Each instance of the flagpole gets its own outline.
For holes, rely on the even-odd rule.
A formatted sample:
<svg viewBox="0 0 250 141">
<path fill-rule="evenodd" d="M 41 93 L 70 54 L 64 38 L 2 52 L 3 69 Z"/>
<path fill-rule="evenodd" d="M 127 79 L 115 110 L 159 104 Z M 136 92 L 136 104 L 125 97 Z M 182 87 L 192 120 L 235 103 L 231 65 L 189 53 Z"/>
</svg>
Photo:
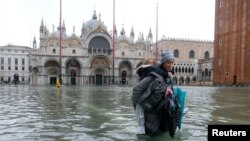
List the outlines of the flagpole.
<svg viewBox="0 0 250 141">
<path fill-rule="evenodd" d="M 156 14 L 156 53 L 155 60 L 157 63 L 158 59 L 158 0 L 157 1 Z"/>
<path fill-rule="evenodd" d="M 59 58 L 59 64 L 60 62 L 59 66 L 60 64 L 59 71 L 59 79 L 61 85 L 62 83 L 62 75 L 61 77 L 62 73 L 61 70 L 62 72 L 62 67 L 61 69 L 62 65 L 61 67 L 62 63 L 62 57 L 61 59 L 62 54 L 62 50 L 61 52 L 62 48 L 62 29 L 61 25 L 62 13 L 62 0 L 60 0 L 60 21 L 59 19 L 60 23 L 59 21 L 60 26 L 59 24 L 60 30 L 60 40 L 59 44 L 60 48 L 58 49 L 60 50 L 59 53 L 60 51 Z"/>
<path fill-rule="evenodd" d="M 113 57 L 112 60 L 113 58 L 112 62 L 113 60 L 112 65 L 112 84 L 114 84 L 115 83 L 114 78 L 114 65 L 115 67 L 114 63 L 115 49 L 114 45 L 115 47 L 114 43 L 115 45 L 114 40 L 114 34 L 115 26 L 114 28 L 115 24 L 115 0 L 113 0 L 113 30 L 112 45 L 112 51 L 113 55 L 111 56 Z"/>
</svg>

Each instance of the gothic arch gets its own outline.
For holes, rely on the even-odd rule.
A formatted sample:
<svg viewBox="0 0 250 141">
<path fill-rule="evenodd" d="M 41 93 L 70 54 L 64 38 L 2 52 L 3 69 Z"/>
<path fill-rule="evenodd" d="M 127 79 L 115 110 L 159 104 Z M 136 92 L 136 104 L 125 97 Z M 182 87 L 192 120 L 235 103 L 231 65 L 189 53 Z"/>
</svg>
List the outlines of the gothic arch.
<svg viewBox="0 0 250 141">
<path fill-rule="evenodd" d="M 110 58 L 104 55 L 95 55 L 97 56 L 93 56 L 89 61 L 89 67 L 92 68 L 93 68 L 93 61 L 98 58 L 101 59 L 105 60 L 107 62 L 108 66 L 108 68 L 111 68 L 111 65 L 112 63 Z"/>
<path fill-rule="evenodd" d="M 57 60 L 47 60 L 45 64 L 44 63 L 44 67 L 60 67 L 60 65 Z"/>
<path fill-rule="evenodd" d="M 178 73 L 178 69 L 179 70 L 177 66 L 175 68 L 175 73 Z"/>
<path fill-rule="evenodd" d="M 92 49 L 103 49 L 110 50 L 111 45 L 110 45 L 109 41 L 105 38 L 101 36 L 96 36 L 94 37 L 90 40 L 90 41 L 88 45 L 88 48 L 90 49 L 94 48 Z"/>
<path fill-rule="evenodd" d="M 210 55 L 209 57 L 209 52 L 207 50 L 204 54 L 204 59 L 209 59 Z"/>
<path fill-rule="evenodd" d="M 189 58 L 194 59 L 195 55 L 195 53 L 192 49 L 189 53 Z"/>
<path fill-rule="evenodd" d="M 47 83 L 54 84 L 56 83 L 56 80 L 59 74 L 60 74 L 59 70 L 60 72 L 60 65 L 57 61 L 53 60 L 48 60 L 45 64 L 44 66 L 45 72 L 48 76 Z"/>
<path fill-rule="evenodd" d="M 196 78 L 195 75 L 192 79 L 193 82 L 196 82 Z"/>
<path fill-rule="evenodd" d="M 184 84 L 184 79 L 182 75 L 179 79 L 179 84 L 182 85 Z"/>
<path fill-rule="evenodd" d="M 81 66 L 79 62 L 76 58 L 71 58 L 67 60 L 65 64 L 66 68 L 66 75 L 71 76 L 79 76 L 80 74 Z"/>
<path fill-rule="evenodd" d="M 81 49 L 82 45 L 81 40 L 77 37 L 73 35 L 74 36 L 69 37 L 66 41 L 66 47 L 80 47 Z"/>
<path fill-rule="evenodd" d="M 48 63 L 50 62 L 54 62 L 58 64 L 58 68 L 59 66 L 59 61 L 57 59 L 51 58 L 49 58 L 44 61 L 44 63 L 45 61 L 44 66 Z"/>
<path fill-rule="evenodd" d="M 133 75 L 132 70 L 133 66 L 132 68 L 132 63 L 128 60 L 124 60 L 120 62 L 119 67 L 119 76 L 121 76 L 123 70 L 126 70 L 127 71 L 127 75 L 130 76 L 132 76 Z"/>
<path fill-rule="evenodd" d="M 131 62 L 128 60 L 125 60 L 121 61 L 118 68 L 119 72 L 118 72 L 120 80 L 119 78 L 119 84 L 126 85 L 124 84 L 128 84 L 128 81 L 132 78 L 133 74 L 133 70 L 132 67 L 133 69 Z"/>
<path fill-rule="evenodd" d="M 173 84 L 176 85 L 178 81 L 177 77 L 175 75 L 173 78 Z"/>
<path fill-rule="evenodd" d="M 90 67 L 91 68 L 104 68 L 108 69 L 112 67 L 109 66 L 111 66 L 110 62 L 108 58 L 103 56 L 95 56 L 92 60 L 91 58 Z"/>
<path fill-rule="evenodd" d="M 174 56 L 175 58 L 179 58 L 179 51 L 180 50 L 176 49 L 174 51 Z"/>
</svg>

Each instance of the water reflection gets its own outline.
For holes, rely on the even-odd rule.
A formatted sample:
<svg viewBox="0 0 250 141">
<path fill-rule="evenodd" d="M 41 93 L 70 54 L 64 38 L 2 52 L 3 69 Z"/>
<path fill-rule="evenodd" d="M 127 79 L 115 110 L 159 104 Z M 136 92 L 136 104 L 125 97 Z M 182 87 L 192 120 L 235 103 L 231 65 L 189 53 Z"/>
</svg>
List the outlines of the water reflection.
<svg viewBox="0 0 250 141">
<path fill-rule="evenodd" d="M 250 93 L 249 89 L 232 88 L 229 88 L 225 89 L 218 89 L 216 90 L 216 94 L 212 95 L 213 98 L 216 99 L 217 107 L 213 112 L 213 119 L 211 123 L 218 124 L 250 124 Z M 224 95 L 222 94 L 226 94 L 226 96 Z"/>
<path fill-rule="evenodd" d="M 136 135 L 137 126 L 133 108 L 130 101 L 132 87 L 117 87 L 65 86 L 59 89 L 51 86 L 46 87 L 14 86 L 0 86 L 0 140 L 69 140 L 80 141 L 84 140 L 93 141 L 108 141 L 131 140 L 141 141 L 154 140 L 164 141 L 171 138 L 168 134 L 163 134 L 153 138 L 146 136 Z M 250 89 L 203 87 L 181 87 L 187 91 L 186 104 L 188 111 L 183 120 L 182 129 L 176 133 L 174 140 L 207 140 L 207 124 L 223 123 L 249 124 L 250 111 L 249 111 Z"/>
</svg>

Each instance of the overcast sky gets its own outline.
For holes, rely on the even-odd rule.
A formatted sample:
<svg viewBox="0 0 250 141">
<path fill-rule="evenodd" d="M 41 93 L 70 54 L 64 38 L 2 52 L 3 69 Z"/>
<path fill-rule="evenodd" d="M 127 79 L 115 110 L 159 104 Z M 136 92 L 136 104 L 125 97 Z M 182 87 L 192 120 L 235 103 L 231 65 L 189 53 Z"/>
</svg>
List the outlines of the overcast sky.
<svg viewBox="0 0 250 141">
<path fill-rule="evenodd" d="M 155 43 L 156 31 L 156 13 L 157 1 L 158 1 L 158 39 L 162 39 L 163 35 L 170 37 L 212 41 L 214 38 L 214 26 L 215 0 L 121 0 L 116 0 L 115 20 L 118 32 L 119 34 L 123 26 L 128 37 L 130 34 L 131 28 L 133 25 L 136 39 L 142 31 L 145 39 L 151 27 Z M 35 35 L 36 39 L 39 44 L 39 29 L 42 18 L 47 26 L 50 32 L 54 31 L 52 25 L 55 25 L 55 30 L 59 25 L 60 5 L 60 0 L 0 0 L 0 46 L 10 44 L 26 46 L 32 46 L 32 42 Z M 69 36 L 73 33 L 73 28 L 75 25 L 75 33 L 80 36 L 83 21 L 86 22 L 92 18 L 94 8 L 98 16 L 101 12 L 101 19 L 107 27 L 109 32 L 112 30 L 113 18 L 113 0 L 62 0 L 62 19 L 65 21 L 66 31 Z"/>
</svg>

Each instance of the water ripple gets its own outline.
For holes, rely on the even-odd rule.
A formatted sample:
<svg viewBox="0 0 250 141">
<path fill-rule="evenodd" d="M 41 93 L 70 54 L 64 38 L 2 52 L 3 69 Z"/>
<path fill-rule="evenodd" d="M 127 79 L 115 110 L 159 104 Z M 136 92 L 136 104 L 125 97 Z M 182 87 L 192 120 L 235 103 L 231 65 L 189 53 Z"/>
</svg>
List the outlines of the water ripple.
<svg viewBox="0 0 250 141">
<path fill-rule="evenodd" d="M 80 141 L 84 140 L 93 141 L 117 141 L 121 140 L 150 141 L 150 140 L 159 141 L 171 139 L 175 140 L 191 141 L 196 140 L 207 140 L 207 128 L 208 124 L 228 124 L 232 123 L 239 124 L 249 124 L 250 118 L 250 89 L 227 88 L 205 87 L 182 87 L 187 93 L 185 106 L 189 109 L 183 119 L 182 129 L 177 131 L 174 139 L 173 139 L 166 133 L 153 138 L 146 136 L 142 136 L 136 135 L 137 130 L 137 126 L 134 109 L 130 100 L 132 91 L 132 87 L 106 87 L 102 86 L 98 87 L 86 86 L 65 86 L 60 89 L 50 86 L 43 87 L 39 86 L 32 87 L 30 86 L 0 86 L 0 140 L 22 140 L 26 141 L 41 140 L 69 140 Z"/>
</svg>

